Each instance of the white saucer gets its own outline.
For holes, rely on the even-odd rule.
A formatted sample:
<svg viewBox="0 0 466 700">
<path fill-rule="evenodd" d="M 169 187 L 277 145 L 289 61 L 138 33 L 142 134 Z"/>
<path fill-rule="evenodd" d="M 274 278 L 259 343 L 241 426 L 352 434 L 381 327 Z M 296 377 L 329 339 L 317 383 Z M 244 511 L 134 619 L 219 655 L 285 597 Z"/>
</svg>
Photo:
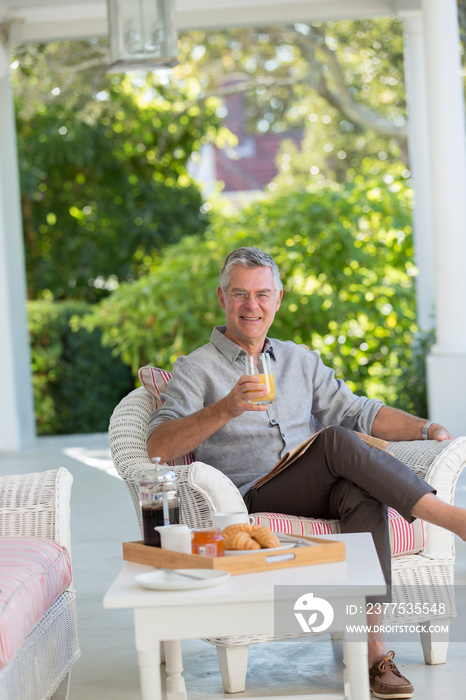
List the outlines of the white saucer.
<svg viewBox="0 0 466 700">
<path fill-rule="evenodd" d="M 254 554 L 264 553 L 270 554 L 295 547 L 295 543 L 287 543 L 278 547 L 272 548 L 266 548 L 250 550 L 225 550 L 225 556 L 232 556 Z"/>
<path fill-rule="evenodd" d="M 135 577 L 136 582 L 143 587 L 152 590 L 186 590 L 214 586 L 223 583 L 230 577 L 230 573 L 222 570 L 200 569 L 176 569 L 172 571 L 152 571 L 148 573 L 140 574 Z M 199 579 L 193 579 L 177 574 L 177 571 L 199 577 Z"/>
</svg>

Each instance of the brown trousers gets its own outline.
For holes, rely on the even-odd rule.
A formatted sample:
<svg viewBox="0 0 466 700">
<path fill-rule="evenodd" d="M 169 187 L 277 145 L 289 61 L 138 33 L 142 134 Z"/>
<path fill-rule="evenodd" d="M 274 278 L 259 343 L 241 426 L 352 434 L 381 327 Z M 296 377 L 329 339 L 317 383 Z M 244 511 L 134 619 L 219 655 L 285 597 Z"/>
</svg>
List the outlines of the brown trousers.
<svg viewBox="0 0 466 700">
<path fill-rule="evenodd" d="M 342 533 L 371 532 L 387 585 L 391 585 L 391 560 L 388 527 L 387 505 L 393 507 L 409 522 L 413 521 L 412 508 L 424 494 L 435 491 L 407 466 L 387 452 L 365 444 L 354 432 L 340 426 L 331 426 L 322 431 L 306 452 L 286 469 L 261 486 L 248 492 L 244 500 L 250 512 L 277 512 L 312 518 L 339 519 Z"/>
</svg>

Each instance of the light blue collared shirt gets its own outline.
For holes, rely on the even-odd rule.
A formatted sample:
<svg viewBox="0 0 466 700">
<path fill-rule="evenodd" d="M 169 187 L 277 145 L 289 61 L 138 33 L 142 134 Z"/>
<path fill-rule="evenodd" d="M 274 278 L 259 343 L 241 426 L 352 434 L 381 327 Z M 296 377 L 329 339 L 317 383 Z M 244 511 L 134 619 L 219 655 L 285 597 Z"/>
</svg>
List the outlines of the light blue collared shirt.
<svg viewBox="0 0 466 700">
<path fill-rule="evenodd" d="M 307 439 L 313 432 L 311 414 L 323 425 L 341 425 L 370 435 L 373 421 L 378 411 L 384 404 L 380 401 L 356 396 L 343 381 L 335 378 L 333 370 L 325 366 L 317 353 L 290 341 L 267 339 L 264 348 L 270 355 L 276 386 L 276 400 L 265 412 L 246 412 L 230 421 L 194 450 L 195 459 L 212 465 L 227 475 L 237 485 L 243 497 L 257 479 L 266 474 L 285 453 Z M 218 327 L 213 330 L 210 342 L 186 356 L 179 357 L 174 364 L 172 377 L 162 398 L 164 405 L 153 413 L 149 422 L 147 437 L 162 422 L 187 416 L 225 397 L 244 373 L 246 351 L 224 336 L 225 327 Z"/>
</svg>

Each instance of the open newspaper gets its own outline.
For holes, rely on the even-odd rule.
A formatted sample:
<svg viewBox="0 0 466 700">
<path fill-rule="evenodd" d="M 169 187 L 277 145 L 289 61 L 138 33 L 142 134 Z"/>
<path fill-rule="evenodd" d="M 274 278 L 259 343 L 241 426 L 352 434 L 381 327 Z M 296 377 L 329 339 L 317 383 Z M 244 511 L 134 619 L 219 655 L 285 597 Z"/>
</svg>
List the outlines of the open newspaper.
<svg viewBox="0 0 466 700">
<path fill-rule="evenodd" d="M 257 480 L 252 487 L 252 489 L 258 488 L 288 467 L 307 451 L 309 447 L 316 438 L 326 427 L 311 436 L 305 441 L 284 455 L 267 474 Z M 388 447 L 388 442 L 384 440 L 355 431 L 355 433 L 362 441 L 371 446 L 384 450 Z"/>
</svg>

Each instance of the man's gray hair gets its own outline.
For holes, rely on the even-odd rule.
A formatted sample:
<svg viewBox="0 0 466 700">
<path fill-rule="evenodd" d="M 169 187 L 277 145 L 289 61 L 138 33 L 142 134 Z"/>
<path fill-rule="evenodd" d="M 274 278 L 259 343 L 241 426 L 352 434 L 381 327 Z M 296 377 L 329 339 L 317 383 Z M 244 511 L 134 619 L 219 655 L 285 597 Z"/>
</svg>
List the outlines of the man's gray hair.
<svg viewBox="0 0 466 700">
<path fill-rule="evenodd" d="M 220 277 L 219 285 L 223 292 L 227 291 L 230 281 L 231 271 L 238 266 L 243 266 L 248 268 L 265 267 L 269 267 L 272 269 L 274 285 L 276 293 L 279 293 L 283 287 L 280 277 L 278 266 L 270 255 L 255 247 L 241 247 L 229 253 L 224 262 Z"/>
</svg>

